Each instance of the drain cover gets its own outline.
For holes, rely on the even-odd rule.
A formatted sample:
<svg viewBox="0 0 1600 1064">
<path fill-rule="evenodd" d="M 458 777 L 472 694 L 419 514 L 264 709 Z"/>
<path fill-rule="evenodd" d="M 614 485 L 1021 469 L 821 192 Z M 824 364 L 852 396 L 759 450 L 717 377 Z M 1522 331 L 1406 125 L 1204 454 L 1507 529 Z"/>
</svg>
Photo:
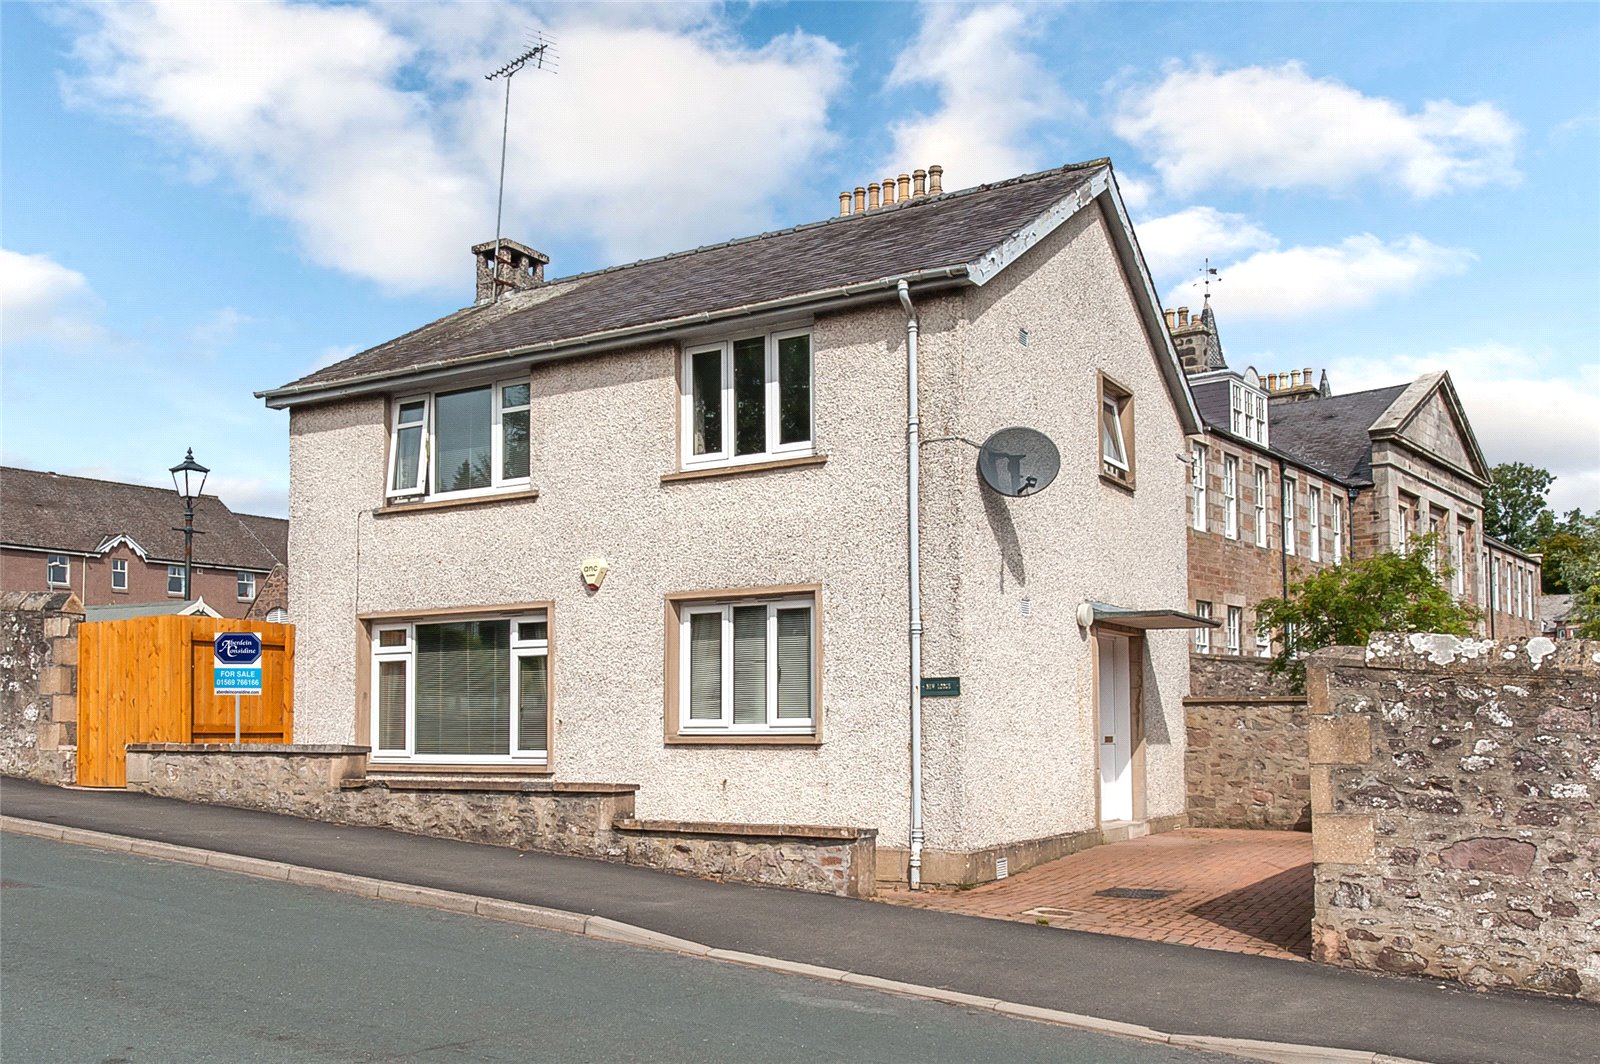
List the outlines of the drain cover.
<svg viewBox="0 0 1600 1064">
<path fill-rule="evenodd" d="M 1164 898 L 1177 893 L 1176 889 L 1142 888 L 1115 887 L 1096 891 L 1096 896 L 1138 900 L 1152 900 Z"/>
</svg>

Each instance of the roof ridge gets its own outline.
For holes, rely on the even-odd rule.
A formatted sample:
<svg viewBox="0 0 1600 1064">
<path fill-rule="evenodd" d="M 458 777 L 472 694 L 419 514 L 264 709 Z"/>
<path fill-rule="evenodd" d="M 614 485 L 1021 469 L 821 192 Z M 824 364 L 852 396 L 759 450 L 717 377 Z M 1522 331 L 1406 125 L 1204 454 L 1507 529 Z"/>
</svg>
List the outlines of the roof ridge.
<svg viewBox="0 0 1600 1064">
<path fill-rule="evenodd" d="M 736 246 L 831 225 L 862 221 L 889 216 L 893 212 L 946 203 L 991 190 L 1040 180 L 1075 170 L 1081 170 L 1110 164 L 1109 156 L 1070 164 L 938 194 L 915 197 L 873 209 L 846 215 L 837 215 L 813 221 L 671 252 L 552 279 L 526 292 L 542 291 L 554 286 L 671 260 L 679 257 Z"/>
<path fill-rule="evenodd" d="M 279 558 L 277 552 L 259 537 L 249 523 L 241 519 L 246 516 L 263 516 L 261 515 L 245 515 L 237 513 L 229 509 L 229 514 L 234 517 L 239 526 L 272 558 L 275 564 L 281 564 L 285 560 Z"/>
<path fill-rule="evenodd" d="M 25 467 L 0 466 L 0 474 L 9 473 L 27 473 L 39 476 L 86 481 L 161 492 L 172 490 L 162 486 L 98 477 L 91 477 L 78 474 L 60 473 L 55 471 L 30 469 Z M 200 495 L 196 498 L 209 498 L 221 502 L 220 495 Z"/>
</svg>

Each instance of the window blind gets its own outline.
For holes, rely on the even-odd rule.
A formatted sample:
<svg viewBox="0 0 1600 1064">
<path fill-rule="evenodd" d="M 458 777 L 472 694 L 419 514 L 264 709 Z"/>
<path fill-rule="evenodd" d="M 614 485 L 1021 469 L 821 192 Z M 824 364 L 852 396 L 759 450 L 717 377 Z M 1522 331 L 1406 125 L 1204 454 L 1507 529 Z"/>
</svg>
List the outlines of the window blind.
<svg viewBox="0 0 1600 1064">
<path fill-rule="evenodd" d="M 767 717 L 767 606 L 733 607 L 733 724 L 766 724 Z"/>
<path fill-rule="evenodd" d="M 378 690 L 378 747 L 383 750 L 404 750 L 406 743 L 406 694 L 407 690 L 406 661 L 382 661 L 379 665 Z"/>
<path fill-rule="evenodd" d="M 435 434 L 437 450 L 435 488 L 442 491 L 455 491 L 488 487 L 491 483 L 491 424 L 492 388 L 484 387 L 438 395 L 435 401 Z"/>
<path fill-rule="evenodd" d="M 509 753 L 509 621 L 492 621 L 416 625 L 415 753 L 425 755 L 504 755 Z"/>
<path fill-rule="evenodd" d="M 538 752 L 548 750 L 548 658 L 543 655 L 523 655 L 518 658 L 518 750 L 525 752 Z"/>
<path fill-rule="evenodd" d="M 690 719 L 695 720 L 720 720 L 722 712 L 722 614 L 718 613 L 698 613 L 690 615 Z"/>
<path fill-rule="evenodd" d="M 812 624 L 810 608 L 777 609 L 777 718 L 782 719 L 809 719 L 812 713 Z"/>
</svg>

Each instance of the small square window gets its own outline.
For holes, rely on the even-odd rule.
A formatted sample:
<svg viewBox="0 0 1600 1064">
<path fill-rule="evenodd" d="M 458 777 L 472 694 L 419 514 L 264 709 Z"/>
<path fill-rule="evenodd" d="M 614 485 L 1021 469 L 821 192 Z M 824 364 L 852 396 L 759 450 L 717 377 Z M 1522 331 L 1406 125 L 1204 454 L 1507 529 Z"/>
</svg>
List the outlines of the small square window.
<svg viewBox="0 0 1600 1064">
<path fill-rule="evenodd" d="M 64 587 L 70 585 L 70 559 L 68 555 L 62 554 L 48 554 L 47 559 L 47 584 L 53 587 L 60 586 Z"/>
<path fill-rule="evenodd" d="M 170 597 L 186 597 L 185 578 L 185 569 L 183 565 L 169 565 L 167 572 L 167 592 Z"/>
<path fill-rule="evenodd" d="M 236 576 L 236 596 L 239 601 L 253 601 L 256 594 L 255 574 L 245 571 L 237 571 Z"/>
</svg>

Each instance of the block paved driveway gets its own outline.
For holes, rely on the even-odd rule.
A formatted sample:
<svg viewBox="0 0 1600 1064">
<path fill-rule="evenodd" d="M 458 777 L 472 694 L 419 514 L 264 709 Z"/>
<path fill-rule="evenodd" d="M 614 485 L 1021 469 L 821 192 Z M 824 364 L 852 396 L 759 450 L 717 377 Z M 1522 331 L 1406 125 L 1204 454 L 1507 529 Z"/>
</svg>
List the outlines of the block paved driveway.
<svg viewBox="0 0 1600 1064">
<path fill-rule="evenodd" d="M 886 902 L 992 918 L 1034 923 L 1048 921 L 1050 926 L 1287 959 L 1309 959 L 1313 895 L 1310 834 L 1301 832 L 1187 829 L 1096 847 L 969 890 L 885 891 L 878 896 Z M 1101 891 L 1171 891 L 1163 897 L 1115 897 Z"/>
</svg>

